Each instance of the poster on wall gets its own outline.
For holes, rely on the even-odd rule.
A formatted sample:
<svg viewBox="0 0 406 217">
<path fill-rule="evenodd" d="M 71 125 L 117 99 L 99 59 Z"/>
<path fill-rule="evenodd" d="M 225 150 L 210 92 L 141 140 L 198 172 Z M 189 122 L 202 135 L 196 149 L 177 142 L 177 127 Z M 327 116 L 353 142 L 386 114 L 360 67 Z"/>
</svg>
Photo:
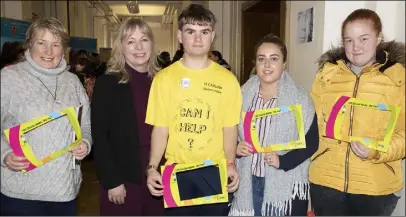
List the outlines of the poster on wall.
<svg viewBox="0 0 406 217">
<path fill-rule="evenodd" d="M 304 43 L 312 42 L 314 39 L 314 7 L 298 12 L 298 25 L 297 29 L 298 41 L 299 44 Z"/>
<path fill-rule="evenodd" d="M 2 48 L 4 43 L 8 41 L 11 42 L 15 41 L 24 42 L 25 40 L 25 35 L 26 31 L 31 24 L 30 22 L 1 17 L 0 22 L 1 27 L 0 36 L 0 47 Z"/>
<path fill-rule="evenodd" d="M 69 64 L 69 69 L 72 73 L 73 72 L 75 71 L 76 57 L 79 52 L 83 50 L 87 52 L 88 53 L 96 53 L 97 51 L 97 39 L 93 38 L 77 37 L 72 37 L 74 36 L 70 37 L 69 45 L 70 49 L 69 50 L 69 54 L 64 56 L 66 60 Z"/>
</svg>

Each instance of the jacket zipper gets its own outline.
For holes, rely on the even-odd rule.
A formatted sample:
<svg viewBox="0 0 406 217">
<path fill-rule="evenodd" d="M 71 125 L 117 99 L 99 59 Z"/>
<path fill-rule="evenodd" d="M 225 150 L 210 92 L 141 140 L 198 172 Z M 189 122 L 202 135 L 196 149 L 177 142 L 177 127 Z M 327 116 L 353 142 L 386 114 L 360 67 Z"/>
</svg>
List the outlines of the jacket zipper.
<svg viewBox="0 0 406 217">
<path fill-rule="evenodd" d="M 314 157 L 312 161 L 314 162 L 316 159 L 323 155 L 330 150 L 330 148 L 326 148 L 325 150 Z"/>
<path fill-rule="evenodd" d="M 346 157 L 345 160 L 345 176 L 344 191 L 345 193 L 348 191 L 349 173 L 349 160 L 350 152 L 351 146 L 350 148 L 350 143 L 347 143 Z M 353 72 L 356 77 L 356 82 L 354 86 L 353 92 L 353 96 L 351 97 L 355 98 L 357 95 L 357 94 L 359 83 L 360 78 L 363 72 L 362 70 L 358 76 Z M 351 106 L 350 113 L 350 121 L 349 132 L 349 136 L 352 136 L 352 129 L 354 112 L 354 108 L 355 107 Z M 352 72 L 351 68 L 350 71 Z"/>
<path fill-rule="evenodd" d="M 391 167 L 388 163 L 384 162 L 386 163 L 383 163 L 395 176 L 396 174 L 392 166 Z"/>
</svg>

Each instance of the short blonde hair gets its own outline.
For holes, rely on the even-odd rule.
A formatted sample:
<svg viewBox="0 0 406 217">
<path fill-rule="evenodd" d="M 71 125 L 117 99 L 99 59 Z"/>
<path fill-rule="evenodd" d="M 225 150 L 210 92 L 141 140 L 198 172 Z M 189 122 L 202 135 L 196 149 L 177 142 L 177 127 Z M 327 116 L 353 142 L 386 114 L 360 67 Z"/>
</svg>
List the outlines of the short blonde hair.
<svg viewBox="0 0 406 217">
<path fill-rule="evenodd" d="M 143 32 L 151 41 L 152 46 L 150 59 L 148 61 L 148 74 L 151 79 L 161 68 L 158 63 L 157 55 L 155 52 L 154 45 L 155 43 L 152 31 L 148 24 L 142 20 L 135 18 L 130 18 L 126 19 L 123 23 L 119 28 L 117 37 L 114 42 L 112 48 L 112 52 L 111 57 L 108 61 L 107 66 L 107 74 L 114 74 L 118 76 L 120 80 L 119 83 L 127 83 L 129 79 L 129 73 L 125 69 L 125 58 L 123 54 L 123 47 L 122 42 L 128 38 L 137 28 Z"/>
<path fill-rule="evenodd" d="M 69 46 L 69 40 L 70 38 L 66 28 L 64 28 L 61 22 L 57 19 L 53 17 L 48 17 L 50 18 L 40 18 L 33 22 L 29 27 L 26 32 L 26 39 L 24 45 L 25 49 L 31 48 L 32 45 L 34 41 L 34 34 L 38 32 L 36 31 L 43 30 L 47 30 L 51 33 L 57 37 L 61 39 L 61 44 L 64 52 L 66 51 Z"/>
</svg>

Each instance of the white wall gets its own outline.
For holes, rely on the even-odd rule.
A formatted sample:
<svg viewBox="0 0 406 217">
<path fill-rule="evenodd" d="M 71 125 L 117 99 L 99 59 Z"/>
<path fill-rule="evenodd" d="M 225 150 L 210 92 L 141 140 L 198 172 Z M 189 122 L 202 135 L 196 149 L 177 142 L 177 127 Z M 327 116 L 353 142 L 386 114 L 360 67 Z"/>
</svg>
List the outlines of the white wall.
<svg viewBox="0 0 406 217">
<path fill-rule="evenodd" d="M 34 13 L 38 15 L 39 16 L 44 16 L 45 12 L 45 5 L 44 1 L 1 1 L 1 17 L 3 17 L 20 20 L 31 22 L 32 20 L 32 13 Z"/>
<path fill-rule="evenodd" d="M 212 49 L 220 51 L 222 54 L 224 59 L 228 62 L 230 61 L 231 52 L 230 48 L 231 44 L 230 37 L 231 39 L 231 24 L 234 19 L 230 19 L 232 6 L 233 2 L 231 1 L 208 1 L 208 9 L 212 11 L 215 16 L 217 20 L 215 27 L 215 32 L 216 36 L 214 41 L 212 45 Z"/>
<path fill-rule="evenodd" d="M 381 18 L 383 26 L 384 37 L 386 41 L 395 39 L 398 41 L 405 41 L 405 1 L 377 1 L 376 7 L 376 11 Z"/>
<path fill-rule="evenodd" d="M 308 90 L 310 90 L 317 71 L 317 66 L 316 61 L 322 52 L 323 50 L 325 11 L 325 1 L 290 1 L 288 7 L 287 16 L 290 16 L 289 23 L 286 23 L 286 28 L 289 28 L 287 48 L 288 46 L 288 70 L 296 81 Z M 298 12 L 305 10 L 312 7 L 314 7 L 315 20 L 313 28 L 315 32 L 315 36 L 312 42 L 300 44 L 298 44 L 297 40 Z"/>
<path fill-rule="evenodd" d="M 341 25 L 345 18 L 353 11 L 360 8 L 367 8 L 376 11 L 380 17 L 383 25 L 383 29 L 384 37 L 386 41 L 394 39 L 404 41 L 405 11 L 405 1 L 353 1 L 349 2 L 341 1 L 326 1 L 325 6 L 325 14 L 324 35 L 323 52 L 329 49 L 331 45 L 336 46 L 340 44 Z"/>
<path fill-rule="evenodd" d="M 171 57 L 173 57 L 172 48 L 173 41 L 172 36 L 172 29 L 168 27 L 169 28 L 161 28 L 159 23 L 156 27 L 156 25 L 150 25 L 154 36 L 155 38 L 155 49 L 157 52 L 168 51 L 171 55 Z"/>
<path fill-rule="evenodd" d="M 179 42 L 177 38 L 178 22 L 178 17 L 180 13 L 179 9 L 178 11 L 177 9 L 176 13 L 174 13 L 172 25 L 171 35 L 172 39 L 172 47 L 170 52 L 171 56 L 172 59 L 175 53 L 178 49 L 178 46 Z"/>
<path fill-rule="evenodd" d="M 92 16 L 91 9 L 87 7 L 87 2 L 85 1 L 70 1 L 69 3 L 70 17 L 70 21 L 71 25 L 70 28 L 70 34 L 71 36 L 82 37 L 89 37 L 90 35 L 90 28 L 87 28 L 91 25 L 87 22 L 89 19 L 92 20 Z"/>
<path fill-rule="evenodd" d="M 102 47 L 111 47 L 111 28 L 108 21 L 104 18 L 94 18 L 92 17 L 101 15 L 95 9 L 89 7 L 86 1 L 69 1 L 70 27 L 70 36 L 96 38 L 98 44 L 97 48 Z M 1 16 L 4 17 L 27 21 L 32 21 L 32 13 L 36 14 L 40 17 L 55 17 L 63 24 L 66 29 L 68 29 L 67 1 L 57 1 L 47 0 L 45 1 L 1 1 Z"/>
<path fill-rule="evenodd" d="M 213 13 L 216 17 L 217 21 L 215 28 L 216 35 L 215 40 L 212 45 L 212 49 L 219 50 L 222 54 L 224 59 L 229 63 L 232 68 L 232 70 L 236 75 L 238 79 L 240 78 L 241 58 L 241 28 L 242 22 L 241 18 L 242 10 L 242 5 L 249 1 L 207 1 L 207 6 Z"/>
<path fill-rule="evenodd" d="M 325 9 L 324 13 L 323 18 L 325 18 L 324 29 L 323 26 L 322 34 L 324 34 L 323 51 L 327 51 L 332 45 L 336 46 L 341 44 L 341 25 L 344 20 L 350 13 L 356 9 L 365 7 L 365 1 L 353 1 L 349 2 L 337 1 L 329 1 L 325 3 Z"/>
<path fill-rule="evenodd" d="M 13 19 L 22 20 L 23 15 L 22 6 L 23 2 L 21 1 L 1 1 L 1 17 L 4 17 Z"/>
<path fill-rule="evenodd" d="M 227 60 L 231 67 L 233 72 L 235 73 L 239 81 L 241 77 L 241 41 L 242 19 L 242 5 L 248 1 L 230 1 L 230 7 L 229 24 L 225 24 L 230 26 L 230 36 L 227 40 L 230 42 L 228 51 L 224 50 L 223 52 L 229 52 L 229 59 Z"/>
<path fill-rule="evenodd" d="M 396 14 L 405 16 L 405 2 L 403 1 L 399 2 L 398 1 L 398 5 L 396 9 Z M 402 41 L 405 42 L 405 30 L 404 28 L 402 32 L 402 30 L 397 31 L 395 35 L 396 40 Z M 396 22 L 397 22 L 397 26 L 405 28 L 405 19 L 397 19 Z"/>
</svg>

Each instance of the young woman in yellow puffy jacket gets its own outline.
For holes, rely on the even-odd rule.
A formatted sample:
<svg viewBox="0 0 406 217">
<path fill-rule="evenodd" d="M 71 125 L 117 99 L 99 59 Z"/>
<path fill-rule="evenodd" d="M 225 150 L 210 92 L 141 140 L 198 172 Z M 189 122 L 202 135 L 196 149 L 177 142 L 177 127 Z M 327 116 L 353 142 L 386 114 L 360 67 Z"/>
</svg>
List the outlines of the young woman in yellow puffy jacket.
<svg viewBox="0 0 406 217">
<path fill-rule="evenodd" d="M 404 188 L 401 163 L 405 156 L 405 69 L 404 65 L 405 57 L 405 43 L 389 42 L 383 42 L 382 25 L 379 16 L 373 11 L 366 9 L 360 9 L 351 13 L 342 24 L 342 33 L 343 47 L 333 49 L 322 55 L 319 62 L 320 68 L 312 88 L 312 95 L 315 105 L 318 118 L 320 137 L 319 149 L 313 156 L 309 171 L 309 178 L 311 182 L 311 193 L 312 203 L 316 215 L 391 215 L 399 199 L 398 193 Z M 326 137 L 324 132 L 332 107 L 339 96 L 347 96 L 367 101 L 400 106 L 400 113 L 387 152 L 382 152 L 367 148 L 358 141 L 347 142 Z M 378 140 L 382 140 L 389 117 L 388 112 L 380 111 L 354 106 L 349 106 L 341 128 L 342 133 L 351 136 L 364 136 Z"/>
</svg>

